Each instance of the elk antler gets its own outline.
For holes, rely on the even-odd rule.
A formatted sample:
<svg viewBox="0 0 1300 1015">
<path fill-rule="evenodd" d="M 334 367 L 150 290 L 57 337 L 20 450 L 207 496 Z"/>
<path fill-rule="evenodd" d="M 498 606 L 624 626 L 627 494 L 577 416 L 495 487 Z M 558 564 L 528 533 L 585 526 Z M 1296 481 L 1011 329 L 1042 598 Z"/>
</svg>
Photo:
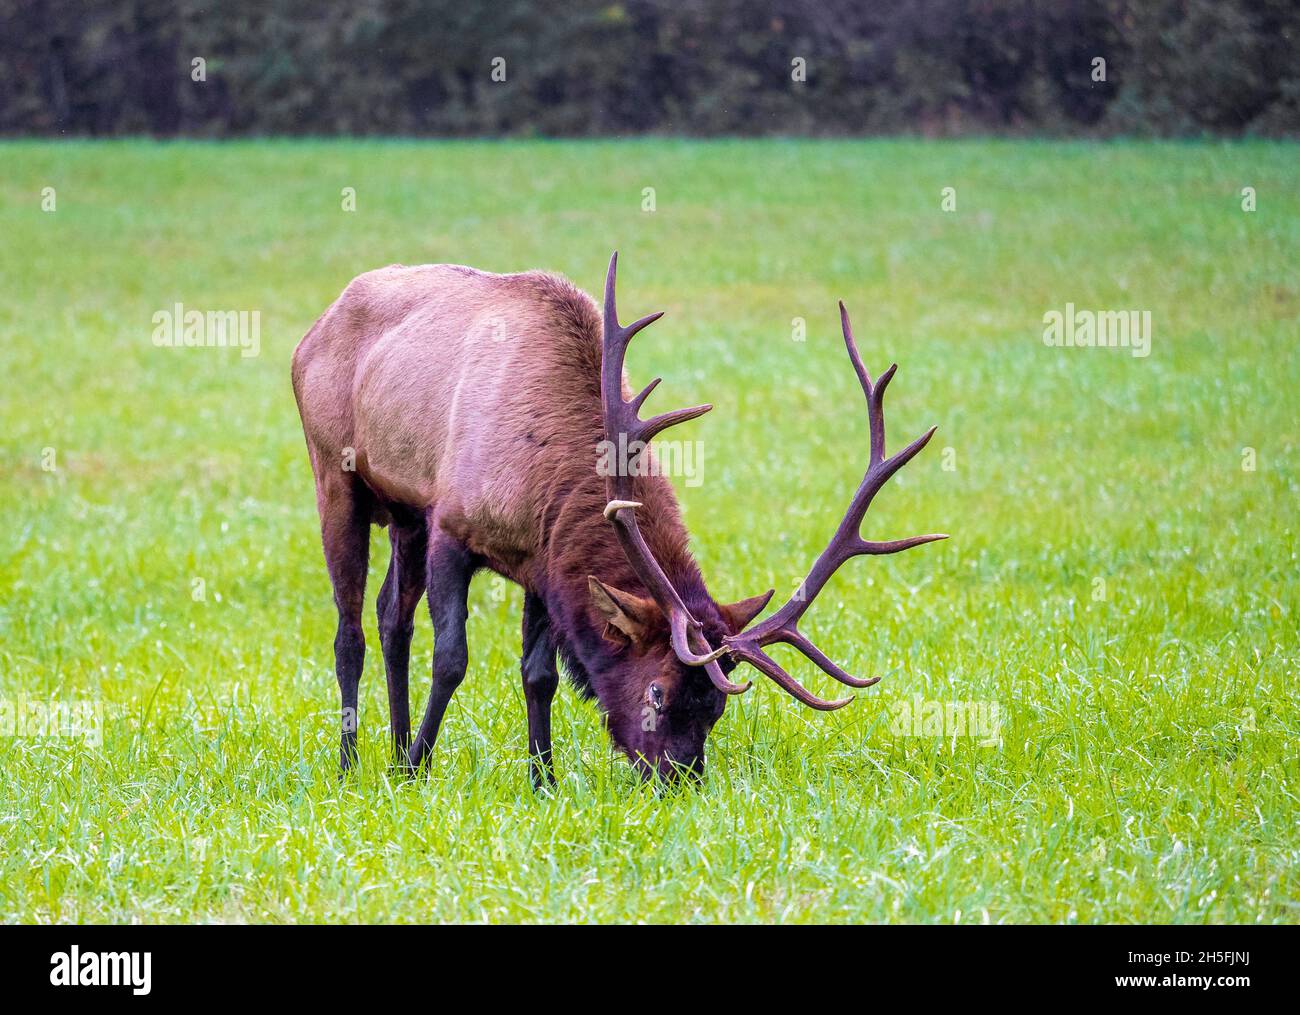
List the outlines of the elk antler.
<svg viewBox="0 0 1300 1015">
<path fill-rule="evenodd" d="M 724 693 L 735 694 L 749 689 L 751 683 L 733 684 L 724 675 L 716 660 L 729 650 L 725 647 L 712 650 L 702 632 L 702 626 L 691 614 L 640 534 L 635 512 L 641 505 L 635 498 L 630 471 L 623 462 L 615 462 L 606 477 L 607 503 L 604 514 L 614 525 L 617 537 L 633 570 L 664 614 L 669 618 L 672 644 L 677 657 L 687 665 L 704 667 L 713 684 Z M 656 435 L 671 426 L 697 417 L 713 408 L 708 404 L 673 410 L 642 421 L 638 411 L 662 378 L 656 378 L 629 402 L 624 400 L 622 390 L 625 354 L 632 336 L 662 316 L 662 311 L 643 317 L 625 328 L 618 324 L 615 295 L 617 260 L 615 251 L 609 263 L 605 288 L 601 375 L 602 410 L 605 438 L 615 448 L 639 446 L 641 455 L 650 453 L 645 446 Z"/>
<path fill-rule="evenodd" d="M 946 534 L 930 534 L 889 541 L 862 540 L 859 529 L 870 503 L 885 483 L 926 445 L 938 427 L 933 427 L 897 454 L 885 460 L 883 395 L 898 366 L 891 365 L 874 384 L 861 361 L 844 303 L 839 303 L 843 335 L 848 353 L 867 400 L 870 441 L 869 467 L 844 517 L 826 549 L 818 557 L 798 591 L 775 614 L 739 634 L 725 638 L 724 643 L 735 659 L 752 664 L 800 701 L 818 710 L 833 710 L 848 704 L 853 697 L 830 701 L 817 697 L 795 680 L 762 650 L 764 646 L 780 642 L 794 647 L 832 677 L 854 688 L 865 688 L 878 682 L 879 677 L 864 680 L 852 676 L 826 657 L 797 627 L 799 620 L 837 569 L 854 556 L 894 553 L 929 542 L 947 538 Z"/>
</svg>

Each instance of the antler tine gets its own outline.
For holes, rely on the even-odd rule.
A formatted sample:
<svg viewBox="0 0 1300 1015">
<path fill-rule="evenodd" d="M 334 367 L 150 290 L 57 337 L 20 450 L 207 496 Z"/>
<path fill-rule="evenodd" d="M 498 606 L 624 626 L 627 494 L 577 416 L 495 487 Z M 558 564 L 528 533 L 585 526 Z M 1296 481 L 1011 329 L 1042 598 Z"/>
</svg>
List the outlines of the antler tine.
<svg viewBox="0 0 1300 1015">
<path fill-rule="evenodd" d="M 838 301 L 843 335 L 849 356 L 867 400 L 871 447 L 870 462 L 877 462 L 883 460 L 885 435 L 883 413 L 883 397 L 885 390 L 897 369 L 897 364 L 892 364 L 874 385 L 865 368 L 855 341 L 847 310 L 843 301 Z"/>
<path fill-rule="evenodd" d="M 712 683 L 724 693 L 737 694 L 748 690 L 751 683 L 735 684 L 727 679 L 716 661 L 729 650 L 724 646 L 715 649 L 705 640 L 700 623 L 693 617 L 640 533 L 635 512 L 641 505 L 634 493 L 632 478 L 619 462 L 606 477 L 607 504 L 604 514 L 612 523 L 628 561 L 654 600 L 669 619 L 674 651 L 683 664 L 704 668 Z M 624 357 L 632 336 L 661 317 L 663 312 L 652 313 L 623 328 L 618 321 L 616 303 L 617 250 L 610 259 L 605 288 L 601 375 L 602 411 L 605 437 L 612 445 L 626 447 L 647 442 L 668 427 L 699 416 L 713 408 L 708 404 L 664 412 L 647 420 L 639 419 L 639 410 L 661 379 L 656 378 L 629 401 L 623 398 Z"/>
<path fill-rule="evenodd" d="M 712 409 L 712 405 L 707 403 L 700 405 L 674 410 L 657 415 L 648 420 L 641 421 L 636 435 L 639 440 L 647 442 L 664 430 L 680 423 L 688 421 L 704 414 Z"/>
<path fill-rule="evenodd" d="M 620 331 L 617 314 L 616 301 L 616 279 L 618 252 L 614 250 L 609 263 L 605 285 L 603 306 L 605 330 L 604 341 L 607 347 L 613 340 L 613 336 Z"/>
<path fill-rule="evenodd" d="M 833 711 L 848 705 L 853 699 L 852 695 L 842 699 L 830 700 L 824 699 L 811 692 L 787 673 L 761 649 L 732 647 L 732 652 L 737 660 L 749 663 L 784 689 L 801 703 L 820 711 Z"/>
<path fill-rule="evenodd" d="M 865 368 L 856 345 L 846 307 L 843 301 L 838 301 L 843 335 L 845 340 L 849 355 L 865 395 L 870 399 L 872 383 L 869 375 Z"/>
<path fill-rule="evenodd" d="M 712 662 L 727 653 L 726 646 L 702 653 L 695 653 L 690 646 L 690 616 L 683 612 L 674 611 L 670 618 L 671 642 L 677 655 L 681 661 L 693 666 L 702 666 Z"/>
<path fill-rule="evenodd" d="M 662 377 L 656 377 L 638 394 L 628 403 L 631 407 L 634 413 L 638 413 L 641 407 L 650 395 L 662 381 Z"/>
<path fill-rule="evenodd" d="M 881 677 L 875 677 L 863 679 L 852 676 L 827 657 L 801 632 L 795 631 L 787 635 L 783 640 L 797 649 L 829 675 L 846 685 L 860 689 L 872 686 L 880 681 Z"/>
<path fill-rule="evenodd" d="M 791 645 L 833 678 L 852 687 L 868 687 L 880 678 L 861 679 L 852 676 L 832 661 L 798 630 L 798 622 L 837 569 L 854 556 L 893 553 L 948 537 L 944 534 L 932 534 L 885 541 L 863 540 L 859 528 L 872 501 L 883 485 L 927 444 L 938 427 L 933 427 L 893 457 L 886 460 L 883 396 L 896 371 L 894 363 L 873 382 L 864 365 L 855 341 L 847 310 L 841 300 L 839 306 L 844 343 L 867 402 L 870 448 L 867 470 L 835 534 L 814 563 L 799 590 L 774 615 L 725 641 L 735 658 L 750 662 L 799 700 L 815 708 L 840 707 L 850 699 L 831 704 L 811 694 L 761 651 L 763 646 L 779 642 Z"/>
</svg>

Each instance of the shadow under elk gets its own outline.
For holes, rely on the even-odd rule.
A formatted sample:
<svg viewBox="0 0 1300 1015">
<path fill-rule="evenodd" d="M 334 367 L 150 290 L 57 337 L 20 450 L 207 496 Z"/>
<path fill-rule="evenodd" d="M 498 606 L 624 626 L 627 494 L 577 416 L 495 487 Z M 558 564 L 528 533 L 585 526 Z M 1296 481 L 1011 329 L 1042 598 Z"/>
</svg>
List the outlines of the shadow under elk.
<svg viewBox="0 0 1300 1015">
<path fill-rule="evenodd" d="M 457 265 L 393 266 L 357 276 L 303 338 L 293 356 L 292 378 L 315 479 L 324 553 L 338 614 L 334 661 L 342 706 L 341 766 L 345 772 L 355 759 L 357 698 L 365 651 L 362 616 L 371 523 L 389 527 L 391 557 L 376 608 L 387 681 L 391 733 L 401 762 L 418 769 L 434 745 L 445 711 L 467 668 L 467 595 L 473 573 L 484 567 L 524 587 L 522 675 L 533 783 L 552 781 L 550 709 L 558 683 L 557 652 L 578 691 L 597 700 L 613 742 L 646 778 L 704 774 L 704 743 L 730 697 L 752 686 L 729 679 L 737 664 L 748 663 L 807 706 L 831 711 L 852 699 L 824 700 L 803 687 L 763 650 L 776 642 L 791 645 L 841 684 L 864 689 L 880 679 L 857 679 L 835 664 L 798 630 L 799 621 L 835 571 L 854 555 L 894 553 L 945 536 L 933 534 L 889 541 L 865 541 L 858 532 L 870 503 L 885 482 L 927 444 L 935 428 L 886 459 L 883 399 L 894 365 L 873 381 L 863 367 L 842 302 L 840 309 L 845 346 L 866 398 L 870 436 L 868 468 L 838 528 L 793 599 L 752 627 L 774 593 L 725 604 L 714 599 L 688 549 L 688 536 L 672 486 L 655 466 L 597 468 L 601 447 L 643 448 L 668 427 L 704 414 L 707 404 L 641 419 L 639 413 L 659 378 L 633 396 L 623 369 L 628 342 L 661 313 L 620 326 L 615 301 L 617 253 L 608 264 L 602 317 L 593 300 L 564 279 L 538 271 L 500 276 Z M 426 593 L 435 634 L 431 693 L 414 741 L 410 736 L 408 668 L 414 612 Z"/>
</svg>

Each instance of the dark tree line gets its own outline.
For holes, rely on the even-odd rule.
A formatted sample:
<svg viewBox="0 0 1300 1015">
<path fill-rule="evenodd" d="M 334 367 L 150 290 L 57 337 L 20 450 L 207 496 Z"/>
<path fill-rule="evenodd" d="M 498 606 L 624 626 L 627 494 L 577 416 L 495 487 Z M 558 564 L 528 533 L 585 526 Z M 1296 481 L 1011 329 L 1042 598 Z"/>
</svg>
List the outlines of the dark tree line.
<svg viewBox="0 0 1300 1015">
<path fill-rule="evenodd" d="M 276 134 L 527 135 L 563 136 L 636 133 L 853 135 L 884 132 L 961 133 L 1300 135 L 1300 4 L 1295 0 L 795 0 L 578 0 L 549 4 L 501 0 L 359 0 L 331 5 L 292 0 L 124 0 L 108 4 L 55 0 L 0 0 L 0 132 L 7 134 L 210 136 Z"/>
</svg>

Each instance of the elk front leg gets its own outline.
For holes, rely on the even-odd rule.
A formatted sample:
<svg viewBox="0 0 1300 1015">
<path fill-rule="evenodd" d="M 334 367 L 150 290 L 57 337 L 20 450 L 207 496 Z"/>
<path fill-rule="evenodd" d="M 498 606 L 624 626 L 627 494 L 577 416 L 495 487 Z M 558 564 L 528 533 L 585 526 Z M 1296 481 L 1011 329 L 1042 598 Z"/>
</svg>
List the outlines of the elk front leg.
<svg viewBox="0 0 1300 1015">
<path fill-rule="evenodd" d="M 426 574 L 427 536 L 424 520 L 420 518 L 413 523 L 401 524 L 395 520 L 390 525 L 391 554 L 388 571 L 377 602 L 378 626 L 387 679 L 391 734 L 396 756 L 402 766 L 407 765 L 410 742 L 409 685 L 409 659 L 414 613 L 427 584 Z"/>
<path fill-rule="evenodd" d="M 361 624 L 368 562 L 370 508 L 365 496 L 347 475 L 341 475 L 324 478 L 318 485 L 318 507 L 321 519 L 322 543 L 338 615 L 338 623 L 334 645 L 336 675 L 341 701 L 340 769 L 345 774 L 356 758 L 358 688 L 364 665 L 365 642 Z"/>
<path fill-rule="evenodd" d="M 525 596 L 523 614 L 523 639 L 521 665 L 523 687 L 527 712 L 531 780 L 536 790 L 545 782 L 555 785 L 553 769 L 550 720 L 552 702 L 559 680 L 556 664 L 556 649 L 551 632 L 549 615 L 542 600 L 530 591 Z"/>
<path fill-rule="evenodd" d="M 422 722 L 409 751 L 409 765 L 417 769 L 431 752 L 449 701 L 464 677 L 468 662 L 466 638 L 467 602 L 468 589 L 476 564 L 473 556 L 465 546 L 440 530 L 431 518 L 429 525 L 428 547 L 426 568 L 428 605 L 434 627 L 435 639 L 431 691 Z"/>
</svg>

